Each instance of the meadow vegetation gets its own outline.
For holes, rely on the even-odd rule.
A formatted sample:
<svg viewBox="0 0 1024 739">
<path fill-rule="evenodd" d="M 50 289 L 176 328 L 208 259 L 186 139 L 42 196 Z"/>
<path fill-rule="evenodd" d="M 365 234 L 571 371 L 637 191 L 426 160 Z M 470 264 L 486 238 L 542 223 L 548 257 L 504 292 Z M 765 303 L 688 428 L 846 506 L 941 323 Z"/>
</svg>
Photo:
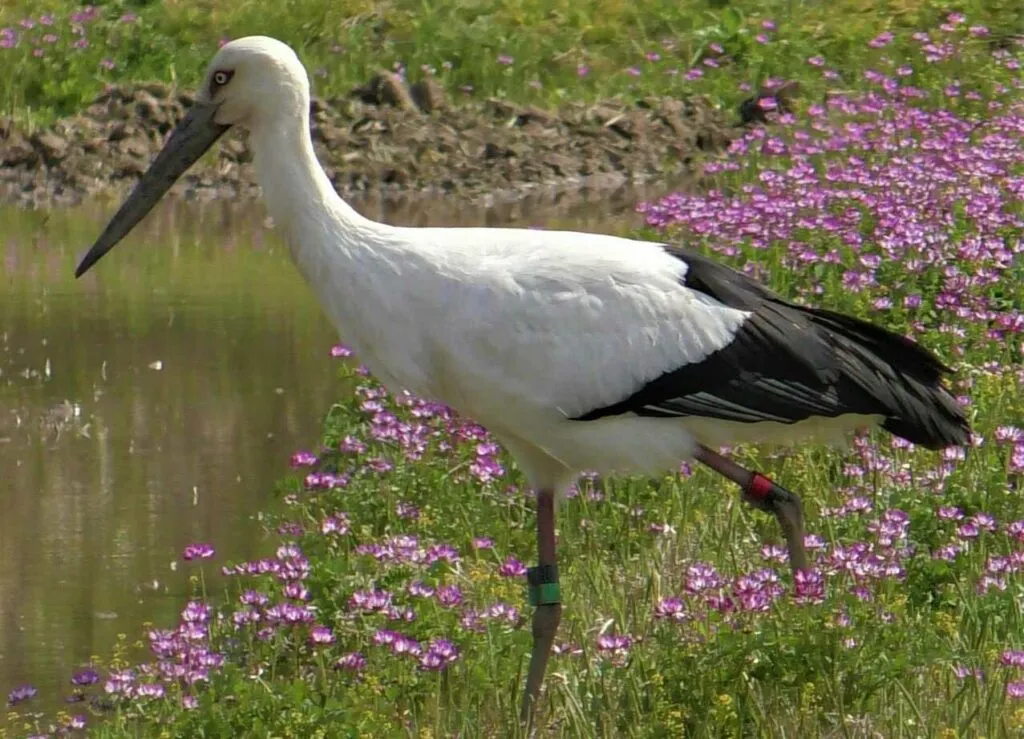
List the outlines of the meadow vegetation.
<svg viewBox="0 0 1024 739">
<path fill-rule="evenodd" d="M 31 104 L 40 116 L 68 112 L 101 80 L 176 76 L 191 85 L 220 37 L 268 30 L 299 46 L 320 87 L 339 95 L 379 65 L 429 66 L 451 86 L 556 103 L 560 97 L 703 93 L 730 105 L 767 79 L 799 79 L 804 89 L 798 113 L 775 116 L 704 165 L 709 189 L 645 203 L 646 237 L 681 239 L 757 276 L 787 297 L 867 316 L 919 339 L 953 366 L 955 390 L 977 430 L 969 448 L 931 454 L 884 435 L 856 438 L 848 450 L 736 448 L 729 452 L 805 496 L 814 575 L 793 584 L 774 521 L 739 504 L 736 489 L 688 465 L 660 480 L 583 478 L 560 509 L 558 531 L 566 611 L 543 702 L 543 735 L 582 737 L 1001 737 L 1024 732 L 1024 507 L 1018 487 L 1024 468 L 1024 312 L 1024 115 L 1018 11 L 1011 6 L 890 3 L 886 15 L 854 3 L 735 3 L 697 8 L 679 3 L 317 3 L 305 0 L 259 16 L 253 4 L 178 2 L 136 8 L 101 8 L 78 39 L 120 34 L 125 54 L 100 73 L 101 51 L 52 48 L 69 85 L 50 89 L 32 68 L 31 44 L 11 49 L 23 77 L 2 92 L 9 109 Z M 225 562 L 208 542 L 183 552 L 196 592 L 176 623 L 143 626 L 116 654 L 75 674 L 66 716 L 34 716 L 30 687 L 10 695 L 12 731 L 49 731 L 88 723 L 100 737 L 369 736 L 511 736 L 530 642 L 522 574 L 535 556 L 531 499 L 513 465 L 482 429 L 423 399 L 383 392 L 341 345 L 334 352 L 346 393 L 326 416 L 323 438 L 292 459 L 297 474 L 280 484 L 282 506 L 267 517 L 274 553 L 254 562 Z M 91 53 L 88 81 L 69 73 Z M 142 41 L 129 41 L 130 24 L 142 24 Z"/>
<path fill-rule="evenodd" d="M 915 50 L 909 31 L 937 27 L 948 12 L 960 10 L 991 33 L 966 45 L 985 48 L 1012 43 L 1013 36 L 1024 32 L 1024 19 L 1015 0 L 940 2 L 916 0 L 805 2 L 797 0 L 721 0 L 629 2 L 625 0 L 480 0 L 469 2 L 406 0 L 295 0 L 270 4 L 253 0 L 175 0 L 171 2 L 114 1 L 89 5 L 60 0 L 10 0 L 0 5 L 0 54 L 5 70 L 0 82 L 0 113 L 42 122 L 80 111 L 110 83 L 161 80 L 193 88 L 217 46 L 225 40 L 251 34 L 273 34 L 295 47 L 314 77 L 315 92 L 326 97 L 343 96 L 380 69 L 397 70 L 412 80 L 434 75 L 454 96 L 499 96 L 556 106 L 561 100 L 702 94 L 731 107 L 770 78 L 796 79 L 805 85 L 807 98 L 819 98 L 826 89 L 861 88 L 861 75 L 880 55 L 867 44 L 887 31 L 898 35 L 885 54 L 896 63 Z M 985 69 L 960 55 L 940 69 L 968 83 L 985 83 Z M 826 60 L 828 76 L 807 63 L 815 56 Z"/>
</svg>

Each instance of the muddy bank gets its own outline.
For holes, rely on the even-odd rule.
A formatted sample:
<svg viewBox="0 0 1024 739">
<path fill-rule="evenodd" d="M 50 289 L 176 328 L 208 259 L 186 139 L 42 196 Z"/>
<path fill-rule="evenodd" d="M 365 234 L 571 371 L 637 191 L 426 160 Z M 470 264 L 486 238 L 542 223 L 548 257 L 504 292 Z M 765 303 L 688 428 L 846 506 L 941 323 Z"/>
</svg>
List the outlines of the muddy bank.
<svg viewBox="0 0 1024 739">
<path fill-rule="evenodd" d="M 629 184 L 675 179 L 687 174 L 699 152 L 722 149 L 737 132 L 732 121 L 700 100 L 647 99 L 628 106 L 615 102 L 589 105 L 571 104 L 558 111 L 522 107 L 496 99 L 450 105 L 443 90 L 427 84 L 406 88 L 398 79 L 381 76 L 342 99 L 312 101 L 313 141 L 337 191 L 348 197 L 382 194 L 512 198 L 547 188 L 613 189 Z M 100 191 L 131 186 L 148 165 L 167 134 L 192 102 L 191 96 L 157 84 L 110 88 L 81 114 L 58 122 L 50 129 L 28 132 L 0 117 L 0 200 L 30 206 L 73 204 Z M 257 194 L 251 157 L 244 134 L 231 132 L 180 181 L 175 192 L 190 197 L 252 197 Z"/>
</svg>

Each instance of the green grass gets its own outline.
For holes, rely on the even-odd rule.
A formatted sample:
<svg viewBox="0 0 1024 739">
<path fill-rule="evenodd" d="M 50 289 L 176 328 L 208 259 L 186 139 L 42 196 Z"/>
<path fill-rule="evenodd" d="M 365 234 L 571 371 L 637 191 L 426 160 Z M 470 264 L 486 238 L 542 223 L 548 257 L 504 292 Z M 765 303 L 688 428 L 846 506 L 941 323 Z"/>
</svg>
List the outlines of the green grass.
<svg viewBox="0 0 1024 739">
<path fill-rule="evenodd" d="M 796 0 L 722 0 L 629 2 L 625 0 L 475 0 L 471 2 L 395 0 L 290 0 L 272 4 L 251 1 L 187 0 L 141 3 L 103 2 L 82 23 L 71 22 L 82 6 L 51 0 L 15 0 L 0 5 L 0 28 L 9 27 L 20 36 L 16 48 L 0 49 L 6 73 L 0 83 L 0 112 L 37 124 L 79 111 L 109 83 L 161 80 L 194 88 L 220 40 L 252 34 L 271 34 L 295 46 L 313 75 L 316 92 L 326 97 L 344 95 L 379 69 L 404 65 L 411 80 L 431 69 L 457 99 L 497 95 L 555 106 L 561 101 L 613 97 L 704 94 L 729 107 L 750 94 L 739 85 L 757 85 L 770 77 L 802 80 L 807 99 L 818 99 L 826 87 L 862 87 L 861 74 L 879 55 L 866 52 L 866 42 L 883 31 L 934 26 L 949 10 L 962 10 L 992 30 L 996 41 L 1024 31 L 1024 18 L 1013 0 L 950 2 L 895 0 L 879 6 L 866 0 L 839 0 L 827 3 Z M 839 77 L 827 81 L 806 60 L 820 55 Z M 714 42 L 724 48 L 720 68 L 702 66 Z M 884 53 L 898 61 L 908 50 L 906 34 Z M 961 63 L 959 69 L 943 69 L 969 83 L 978 70 Z M 764 33 L 768 43 L 758 41 L 765 20 L 775 21 L 779 30 Z M 696 66 L 706 72 L 700 80 L 688 80 L 685 73 Z M 38 24 L 45 10 L 54 18 L 52 27 Z M 26 16 L 37 24 L 29 30 L 18 25 Z M 129 24 L 119 20 L 127 13 L 138 18 Z M 85 38 L 87 48 L 74 47 Z"/>
<path fill-rule="evenodd" d="M 840 455 L 808 449 L 777 460 L 748 450 L 739 458 L 768 470 L 788 487 L 808 493 L 814 529 L 834 544 L 873 540 L 867 524 L 885 509 L 902 509 L 912 520 L 907 544 L 919 548 L 906 581 L 881 583 L 867 603 L 850 594 L 848 577 L 831 579 L 826 600 L 812 605 L 781 599 L 767 612 L 724 616 L 711 610 L 683 624 L 656 619 L 652 610 L 660 598 L 681 594 L 688 567 L 696 561 L 713 562 L 724 576 L 757 568 L 762 540 L 779 540 L 772 521 L 737 504 L 736 490 L 703 471 L 687 479 L 609 481 L 602 500 L 588 499 L 590 488 L 561 507 L 558 527 L 566 610 L 559 641 L 579 645 L 582 655 L 554 657 L 544 706 L 549 736 L 729 737 L 733 736 L 824 737 L 1007 736 L 1024 726 L 1024 713 L 1003 697 L 1008 672 L 998 666 L 999 652 L 1021 641 L 1020 585 L 979 598 L 971 589 L 988 556 L 1008 550 L 1004 536 L 986 535 L 954 565 L 933 562 L 927 554 L 948 538 L 952 526 L 934 520 L 935 496 L 885 482 L 867 491 L 877 505 L 874 513 L 825 522 L 816 510 L 841 501 L 831 490 L 844 479 Z M 287 512 L 271 522 L 297 521 L 310 532 L 296 539 L 312 565 L 307 585 L 320 623 L 331 625 L 340 643 L 323 649 L 307 645 L 305 628 L 281 629 L 267 642 L 254 637 L 255 630 L 213 626 L 214 641 L 229 657 L 229 666 L 201 690 L 198 710 L 180 711 L 177 697 L 126 704 L 95 736 L 298 736 L 504 737 L 514 735 L 516 705 L 530 642 L 528 626 L 494 621 L 479 635 L 461 630 L 457 611 L 405 594 L 409 582 L 458 585 L 466 603 L 479 608 L 499 602 L 523 609 L 522 579 L 501 577 L 497 567 L 508 553 L 528 562 L 534 558 L 533 515 L 528 499 L 504 480 L 482 485 L 465 473 L 475 445 L 463 443 L 454 455 L 431 451 L 421 460 L 407 461 L 394 444 L 373 443 L 365 456 L 387 458 L 397 466 L 387 474 L 362 473 L 344 490 L 310 496 L 296 480 L 283 485 Z M 976 492 L 986 490 L 987 509 L 1008 517 L 1024 516 L 1020 497 L 1005 488 L 1005 462 L 1000 448 L 991 446 L 959 467 L 942 502 L 976 510 Z M 443 674 L 418 671 L 413 660 L 367 644 L 377 628 L 393 628 L 425 642 L 435 637 L 453 638 L 462 651 L 459 661 Z M 381 565 L 355 547 L 401 534 L 416 536 L 424 548 L 447 541 L 463 552 L 458 565 Z M 414 606 L 418 617 L 412 624 L 387 622 L 382 615 L 354 615 L 346 605 L 352 592 L 374 589 L 395 593 L 395 604 Z M 337 405 L 328 416 L 323 443 L 334 450 L 347 434 L 366 435 L 367 418 L 352 401 Z M 974 396 L 981 410 L 1022 406 L 1018 388 L 994 381 L 979 383 Z M 330 668 L 339 655 L 358 647 L 371 661 L 361 678 Z M 620 659 L 595 647 L 600 633 L 628 633 L 635 645 Z M 935 466 L 933 456 L 886 450 L 894 465 L 908 464 L 918 475 Z M 319 522 L 341 511 L 348 513 L 352 532 L 343 536 L 321 536 Z M 952 667 L 961 663 L 986 669 L 987 681 L 957 680 Z M 352 458 L 329 452 L 322 457 L 323 469 L 347 468 Z M 395 514 L 399 502 L 420 507 L 418 522 Z M 472 538 L 492 537 L 495 551 L 474 550 Z M 648 525 L 667 521 L 676 531 L 657 536 Z M 274 600 L 281 588 L 266 579 L 260 588 Z M 400 406 L 385 403 L 404 419 L 412 420 Z M 128 666 L 123 654 L 113 666 Z"/>
</svg>

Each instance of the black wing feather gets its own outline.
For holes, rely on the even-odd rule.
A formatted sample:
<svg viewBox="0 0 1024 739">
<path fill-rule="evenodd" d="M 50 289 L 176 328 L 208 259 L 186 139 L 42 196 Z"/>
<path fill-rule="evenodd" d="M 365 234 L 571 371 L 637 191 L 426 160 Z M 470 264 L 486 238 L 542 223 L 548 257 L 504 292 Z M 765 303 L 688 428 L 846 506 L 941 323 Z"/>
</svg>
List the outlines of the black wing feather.
<svg viewBox="0 0 1024 739">
<path fill-rule="evenodd" d="M 647 416 L 700 416 L 746 423 L 768 422 L 794 423 L 813 417 L 834 417 L 847 414 L 881 415 L 886 429 L 921 446 L 936 448 L 967 443 L 971 431 L 961 408 L 942 384 L 942 376 L 950 371 L 933 354 L 907 338 L 857 318 L 834 312 L 790 304 L 749 277 L 696 253 L 677 247 L 665 247 L 667 251 L 686 263 L 685 286 L 716 299 L 724 305 L 751 312 L 728 345 L 698 363 L 672 370 L 649 382 L 618 403 L 591 410 L 575 420 L 586 421 L 627 412 Z"/>
</svg>

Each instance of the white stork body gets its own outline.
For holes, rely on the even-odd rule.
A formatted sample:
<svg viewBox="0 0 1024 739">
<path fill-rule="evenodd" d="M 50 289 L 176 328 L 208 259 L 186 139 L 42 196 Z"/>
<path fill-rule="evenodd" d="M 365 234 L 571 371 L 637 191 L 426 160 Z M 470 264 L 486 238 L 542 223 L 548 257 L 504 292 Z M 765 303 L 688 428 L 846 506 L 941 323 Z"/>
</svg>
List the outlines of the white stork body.
<svg viewBox="0 0 1024 739">
<path fill-rule="evenodd" d="M 591 410 L 616 403 L 664 373 L 700 362 L 727 345 L 751 313 L 727 306 L 682 284 L 688 265 L 659 244 L 600 234 L 528 229 L 393 227 L 364 218 L 338 196 L 316 158 L 305 118 L 265 135 L 253 129 L 254 160 L 270 214 L 282 232 L 294 261 L 345 342 L 381 382 L 392 391 L 405 390 L 445 404 L 489 429 L 513 453 L 533 487 L 561 490 L 579 471 L 661 473 L 692 457 L 696 441 L 710 446 L 747 442 L 789 443 L 810 437 L 840 442 L 850 430 L 879 423 L 879 415 L 848 414 L 793 423 L 744 423 L 694 415 L 664 418 L 621 414 L 583 423 L 572 419 Z"/>
<path fill-rule="evenodd" d="M 794 424 L 733 422 L 696 416 L 659 418 L 622 414 L 585 423 L 569 420 L 592 409 L 615 403 L 664 373 L 701 360 L 727 345 L 749 312 L 729 308 L 681 284 L 687 265 L 654 243 L 597 234 L 520 229 L 391 227 L 364 219 L 340 199 L 324 177 L 326 191 L 313 198 L 267 198 L 274 220 L 281 222 L 293 258 L 342 337 L 366 366 L 392 391 L 404 389 L 447 405 L 489 429 L 516 457 L 533 487 L 561 489 L 580 471 L 661 473 L 692 457 L 695 440 L 710 445 L 757 441 L 790 442 L 831 429 L 840 433 L 879 420 L 852 414 L 835 419 L 814 419 Z M 302 193 L 301 183 L 284 183 L 283 193 Z M 288 217 L 298 210 L 307 210 L 305 217 Z"/>
<path fill-rule="evenodd" d="M 835 441 L 853 428 L 876 425 L 931 449 L 967 442 L 969 430 L 963 411 L 940 382 L 946 369 L 934 356 L 910 341 L 855 318 L 788 303 L 748 278 L 684 248 L 595 234 L 517 229 L 396 228 L 364 219 L 339 197 L 315 157 L 309 129 L 309 85 L 303 66 L 290 48 L 271 38 L 251 37 L 225 44 L 211 64 L 195 104 L 76 270 L 81 275 L 131 230 L 175 180 L 232 124 L 247 127 L 264 199 L 298 266 L 342 337 L 390 390 L 404 389 L 446 404 L 488 428 L 512 452 L 537 492 L 539 565 L 527 576 L 538 605 L 523 714 L 527 719 L 537 698 L 560 614 L 554 531 L 554 497 L 579 471 L 656 473 L 676 469 L 682 459 L 695 458 L 739 484 L 750 502 L 777 515 L 787 537 L 794 569 L 806 569 L 800 499 L 759 474 L 741 468 L 708 448 L 728 442 L 791 442 L 811 436 Z"/>
</svg>

